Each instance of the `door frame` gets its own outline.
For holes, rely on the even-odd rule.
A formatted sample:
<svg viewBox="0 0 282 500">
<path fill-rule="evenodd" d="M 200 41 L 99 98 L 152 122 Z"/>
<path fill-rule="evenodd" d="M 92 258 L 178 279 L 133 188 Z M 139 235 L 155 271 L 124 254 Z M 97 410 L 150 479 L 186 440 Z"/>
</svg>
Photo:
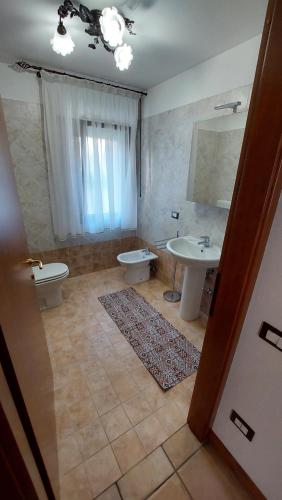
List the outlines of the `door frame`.
<svg viewBox="0 0 282 500">
<path fill-rule="evenodd" d="M 282 187 L 282 72 L 281 68 L 282 54 L 282 2 L 278 0 L 270 0 L 268 5 L 250 105 L 234 191 L 217 277 L 202 353 L 188 416 L 188 424 L 193 432 L 201 442 L 208 439 L 240 335 L 262 259 Z"/>
<path fill-rule="evenodd" d="M 5 413 L 1 404 L 0 405 L 0 436 L 1 440 L 0 455 L 1 487 L 1 493 L 5 496 L 2 498 L 13 498 L 13 500 L 21 500 L 25 499 L 34 500 L 39 500 L 39 499 L 25 463 L 14 436 Z"/>
</svg>

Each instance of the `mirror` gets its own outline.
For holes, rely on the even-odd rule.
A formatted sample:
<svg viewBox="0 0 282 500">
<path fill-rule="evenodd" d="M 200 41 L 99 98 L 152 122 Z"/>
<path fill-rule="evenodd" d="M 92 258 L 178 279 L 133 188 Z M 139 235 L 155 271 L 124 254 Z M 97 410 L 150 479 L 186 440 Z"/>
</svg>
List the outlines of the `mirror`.
<svg viewBox="0 0 282 500">
<path fill-rule="evenodd" d="M 192 141 L 188 182 L 187 197 L 188 201 L 192 201 L 223 208 L 230 208 L 230 207 L 237 171 L 248 111 L 246 110 L 197 122 L 194 123 Z"/>
</svg>

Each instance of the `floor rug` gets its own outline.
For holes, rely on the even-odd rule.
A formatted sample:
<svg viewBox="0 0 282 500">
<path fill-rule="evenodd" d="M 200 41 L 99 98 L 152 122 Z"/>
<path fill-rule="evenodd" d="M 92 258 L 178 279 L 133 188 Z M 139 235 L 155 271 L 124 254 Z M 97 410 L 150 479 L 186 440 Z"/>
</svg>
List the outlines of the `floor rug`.
<svg viewBox="0 0 282 500">
<path fill-rule="evenodd" d="M 197 370 L 201 353 L 175 328 L 152 306 L 138 293 L 132 288 L 128 288 L 123 290 L 105 295 L 99 298 L 99 300 L 109 315 L 113 320 L 132 347 L 144 365 L 164 390 L 171 388 Z"/>
</svg>

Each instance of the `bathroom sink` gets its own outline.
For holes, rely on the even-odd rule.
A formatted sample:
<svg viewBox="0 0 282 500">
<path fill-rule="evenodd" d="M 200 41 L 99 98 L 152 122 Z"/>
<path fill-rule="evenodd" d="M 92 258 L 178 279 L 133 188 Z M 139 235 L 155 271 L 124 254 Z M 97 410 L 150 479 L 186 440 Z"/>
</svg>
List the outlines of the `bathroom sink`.
<svg viewBox="0 0 282 500">
<path fill-rule="evenodd" d="M 208 247 L 204 247 L 198 244 L 200 240 L 193 237 L 187 236 L 185 237 L 181 237 L 170 240 L 167 244 L 167 249 L 173 256 L 176 260 L 187 266 L 194 267 L 208 268 L 217 267 L 219 262 L 220 256 L 221 251 L 219 247 L 215 246 Z"/>
<path fill-rule="evenodd" d="M 191 321 L 199 317 L 201 300 L 206 276 L 206 270 L 209 268 L 217 267 L 220 259 L 221 249 L 214 245 L 206 247 L 202 244 L 199 245 L 200 239 L 190 236 L 186 236 L 172 239 L 167 242 L 167 249 L 176 260 L 184 265 L 185 269 L 182 290 L 180 308 L 180 315 L 184 320 Z"/>
</svg>

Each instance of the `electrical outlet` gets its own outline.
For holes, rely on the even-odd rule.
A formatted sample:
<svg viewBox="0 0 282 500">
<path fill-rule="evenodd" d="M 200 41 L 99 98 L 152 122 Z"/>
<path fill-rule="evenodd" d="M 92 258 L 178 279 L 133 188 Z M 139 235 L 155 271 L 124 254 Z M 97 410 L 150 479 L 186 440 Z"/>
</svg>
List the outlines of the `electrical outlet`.
<svg viewBox="0 0 282 500">
<path fill-rule="evenodd" d="M 171 218 L 175 219 L 179 219 L 179 215 L 180 215 L 178 211 L 176 211 L 172 210 L 171 213 Z"/>
<path fill-rule="evenodd" d="M 254 437 L 255 433 L 247 423 L 239 416 L 235 410 L 232 410 L 231 414 L 230 415 L 230 419 L 234 424 L 245 436 L 249 441 L 252 441 L 253 437 Z"/>
<path fill-rule="evenodd" d="M 274 347 L 280 351 L 282 351 L 282 332 L 268 323 L 267 322 L 263 322 L 259 332 L 259 337 L 261 338 Z"/>
</svg>

